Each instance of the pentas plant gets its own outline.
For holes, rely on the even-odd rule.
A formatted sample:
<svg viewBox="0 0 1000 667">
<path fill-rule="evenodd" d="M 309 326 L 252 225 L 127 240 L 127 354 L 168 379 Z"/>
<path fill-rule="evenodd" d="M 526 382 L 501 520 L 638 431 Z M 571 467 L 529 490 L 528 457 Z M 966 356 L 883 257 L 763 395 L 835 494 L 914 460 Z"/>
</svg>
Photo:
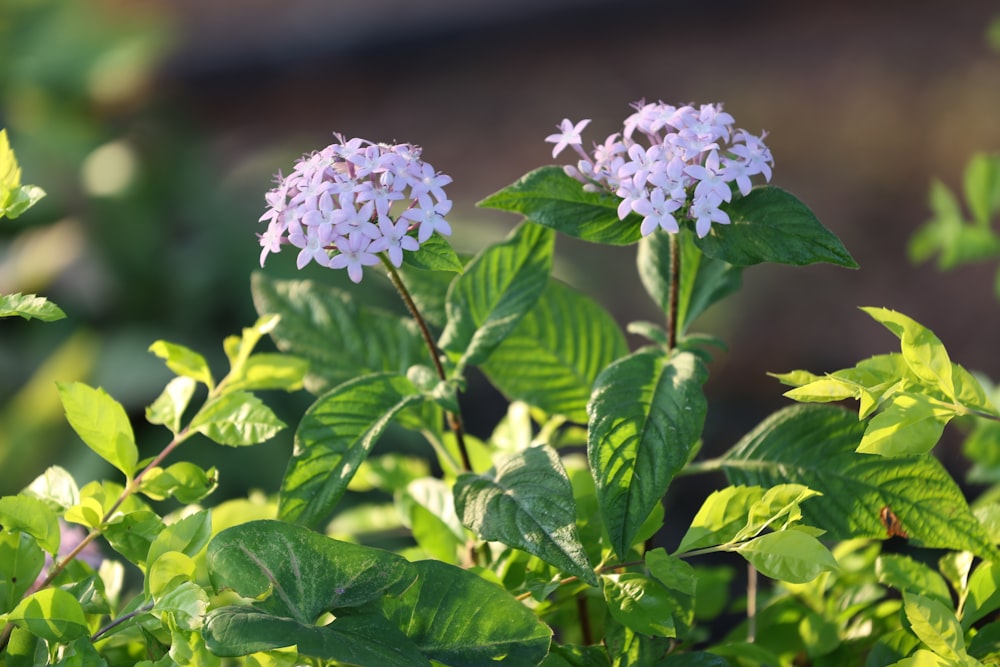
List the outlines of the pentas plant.
<svg viewBox="0 0 1000 667">
<path fill-rule="evenodd" d="M 619 197 L 618 216 L 623 220 L 632 212 L 642 215 L 641 234 L 647 236 L 659 228 L 672 233 L 679 232 L 677 216 L 692 218 L 699 238 L 708 235 L 712 223 L 730 224 L 729 215 L 719 206 L 732 201 L 734 184 L 741 196 L 749 194 L 754 176 L 761 175 L 770 182 L 773 159 L 761 136 L 755 136 L 742 129 L 734 130 L 734 119 L 717 104 L 675 106 L 662 103 L 637 102 L 633 105 L 635 112 L 625 119 L 623 131 L 609 135 L 602 145 L 595 144 L 591 155 L 583 151 L 581 132 L 590 123 L 588 119 L 575 124 L 565 118 L 559 126 L 560 132 L 549 136 L 546 141 L 554 143 L 553 158 L 567 147 L 574 149 L 581 158 L 576 166 L 567 166 L 565 170 L 568 175 L 584 183 L 587 189 L 603 188 Z"/>
<path fill-rule="evenodd" d="M 268 254 L 280 252 L 282 245 L 289 244 L 300 249 L 295 263 L 300 270 L 311 261 L 330 268 L 346 269 L 351 280 L 356 283 L 361 281 L 364 267 L 379 263 L 378 253 L 384 253 L 395 267 L 402 266 L 403 251 L 415 251 L 435 232 L 448 236 L 452 231 L 445 217 L 452 205 L 443 189 L 453 179 L 435 171 L 430 164 L 420 159 L 421 148 L 408 144 L 377 144 L 358 138 L 346 139 L 338 135 L 338 142 L 301 158 L 287 177 L 277 176 L 277 186 L 266 194 L 268 208 L 259 220 L 268 222 L 267 230 L 260 237 L 262 267 Z"/>
<path fill-rule="evenodd" d="M 622 129 L 588 155 L 582 148 L 583 123 L 564 122 L 548 141 L 581 156 L 576 166 L 542 166 L 479 203 L 525 216 L 506 238 L 465 259 L 449 245 L 447 178 L 422 161 L 417 147 L 344 139 L 305 157 L 267 195 L 261 262 L 287 245 L 298 248 L 297 264 L 344 268 L 355 283 L 377 263 L 405 303 L 405 314 L 377 309 L 351 293 L 310 281 L 251 278 L 259 322 L 223 343 L 231 370 L 218 382 L 199 353 L 161 340 L 150 347 L 176 375 L 146 412 L 147 420 L 170 431 L 170 441 L 156 457 L 140 462 L 125 410 L 101 390 L 77 383 L 58 386 L 68 419 L 85 444 L 123 473 L 125 482 L 78 483 L 55 466 L 18 495 L 0 499 L 0 655 L 7 665 L 268 665 L 636 667 L 979 665 L 999 658 L 1000 493 L 991 489 L 972 505 L 932 452 L 949 421 L 970 429 L 966 450 L 983 478 L 997 483 L 997 390 L 950 359 L 941 340 L 915 320 L 883 307 L 863 310 L 899 340 L 899 349 L 825 375 L 799 371 L 776 375 L 803 404 L 856 399 L 858 412 L 831 405 L 795 405 L 778 410 L 716 459 L 701 456 L 709 399 L 703 390 L 719 340 L 690 330 L 700 313 L 740 289 L 743 269 L 758 263 L 857 265 L 837 238 L 793 195 L 769 184 L 773 160 L 762 139 L 739 129 L 720 105 L 637 104 Z M 295 427 L 294 447 L 275 497 L 207 505 L 221 471 L 165 459 L 195 435 L 232 447 L 266 441 L 284 425 L 250 392 L 301 387 L 316 396 Z M 599 303 L 550 275 L 558 234 L 600 244 L 635 245 L 638 272 L 657 322 L 631 322 L 626 330 L 646 340 L 631 350 L 622 327 Z M 510 401 L 506 414 L 484 439 L 466 435 L 461 412 L 472 367 Z M 676 477 L 722 472 L 729 484 L 706 492 L 692 520 L 666 499 Z M 1000 180 L 976 178 L 973 209 L 993 216 L 1000 201 Z M 162 518 L 148 502 L 171 498 L 183 508 Z M 745 577 L 746 593 L 730 601 L 730 582 Z M 101 562 L 84 557 L 97 543 L 107 545 Z M 254 351 L 268 335 L 280 353 Z M 198 386 L 206 400 L 185 417 Z M 13 302 L 14 314 L 31 315 L 30 303 Z"/>
</svg>

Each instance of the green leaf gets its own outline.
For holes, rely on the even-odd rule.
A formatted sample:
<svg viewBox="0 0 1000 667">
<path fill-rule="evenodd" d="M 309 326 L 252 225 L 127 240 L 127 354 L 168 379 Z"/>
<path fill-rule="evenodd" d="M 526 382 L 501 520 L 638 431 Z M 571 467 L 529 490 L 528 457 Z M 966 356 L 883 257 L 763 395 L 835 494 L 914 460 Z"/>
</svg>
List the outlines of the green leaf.
<svg viewBox="0 0 1000 667">
<path fill-rule="evenodd" d="M 773 414 L 748 434 L 723 457 L 722 466 L 731 484 L 747 484 L 768 487 L 783 483 L 799 483 L 824 495 L 802 506 L 803 521 L 827 531 L 834 540 L 858 537 L 887 539 L 887 531 L 880 518 L 882 508 L 887 507 L 897 516 L 911 543 L 919 546 L 970 551 L 989 561 L 998 556 L 996 549 L 969 508 L 962 492 L 937 460 L 929 455 L 890 457 L 855 453 L 855 449 L 863 437 L 865 425 L 849 412 L 833 406 L 819 405 L 795 405 Z"/>
<path fill-rule="evenodd" d="M 196 388 L 196 381 L 190 377 L 180 376 L 174 378 L 169 382 L 156 400 L 146 408 L 146 419 L 152 424 L 164 425 L 175 435 L 180 432 L 183 414 L 188 406 Z"/>
<path fill-rule="evenodd" d="M 226 384 L 227 390 L 266 390 L 297 391 L 303 387 L 304 378 L 310 367 L 306 360 L 286 354 L 260 353 L 249 356 L 242 365 L 239 373 L 229 378 Z"/>
<path fill-rule="evenodd" d="M 585 191 L 582 183 L 566 175 L 562 167 L 546 166 L 530 172 L 514 183 L 479 202 L 478 206 L 522 214 L 530 221 L 586 241 L 615 245 L 628 245 L 636 242 L 641 238 L 640 229 L 641 220 L 633 214 L 624 221 L 618 219 L 617 208 L 621 200 L 609 193 L 597 193 Z"/>
<path fill-rule="evenodd" d="M 825 571 L 836 571 L 840 568 L 831 553 L 814 537 L 800 530 L 790 529 L 765 534 L 740 544 L 733 549 L 741 555 L 763 574 L 771 578 L 791 583 L 805 583 L 811 581 Z"/>
<path fill-rule="evenodd" d="M 377 665 L 381 667 L 430 667 L 431 664 L 405 636 L 380 616 L 372 614 L 339 617 L 332 623 L 320 626 L 265 612 L 254 607 L 225 606 L 211 611 L 206 617 L 203 631 L 207 645 L 214 655 L 233 657 L 294 645 L 299 655 L 335 661 L 344 665 Z"/>
<path fill-rule="evenodd" d="M 178 551 L 170 551 L 157 555 L 155 559 L 149 559 L 149 563 L 144 584 L 146 595 L 157 599 L 181 582 L 188 582 L 195 578 L 198 566 L 192 557 Z"/>
<path fill-rule="evenodd" d="M 381 608 L 387 619 L 413 641 L 428 658 L 453 667 L 472 667 L 480 665 L 509 665 L 513 667 L 536 665 L 546 656 L 553 632 L 532 611 L 502 588 L 468 571 L 437 561 L 419 561 L 412 564 L 418 575 L 416 582 L 398 597 L 382 597 Z"/>
<path fill-rule="evenodd" d="M 72 383 L 57 383 L 61 401 L 70 425 L 89 448 L 129 477 L 134 474 L 138 458 L 138 452 L 130 422 L 122 405 L 116 401 L 100 388 L 94 389 L 80 382 Z"/>
<path fill-rule="evenodd" d="M 458 556 L 465 544 L 467 535 L 457 514 L 454 503 L 454 495 L 450 486 L 441 480 L 429 476 L 409 482 L 397 501 L 402 514 L 406 517 L 417 544 L 430 556 L 442 561 L 458 564 Z"/>
<path fill-rule="evenodd" d="M 905 315 L 886 308 L 864 307 L 860 308 L 900 338 L 903 357 L 912 372 L 929 386 L 940 391 L 953 400 L 957 399 L 953 378 L 952 363 L 944 346 L 934 333 Z"/>
<path fill-rule="evenodd" d="M 9 614 L 6 620 L 48 641 L 62 643 L 67 643 L 75 639 L 87 636 L 89 632 L 84 612 L 79 601 L 69 593 L 59 588 L 47 588 L 33 594 L 22 600 Z"/>
<path fill-rule="evenodd" d="M 898 394 L 889 399 L 884 405 L 883 409 L 869 421 L 865 434 L 858 447 L 858 452 L 892 457 L 897 456 L 928 453 L 940 440 L 945 425 L 955 416 L 954 410 L 926 396 L 919 394 Z"/>
<path fill-rule="evenodd" d="M 429 325 L 440 328 L 444 326 L 447 320 L 446 305 L 446 296 L 451 283 L 456 277 L 455 273 L 447 271 L 429 271 L 417 269 L 407 266 L 404 260 L 404 265 L 397 270 L 401 278 L 416 306 Z"/>
<path fill-rule="evenodd" d="M 464 273 L 453 281 L 448 292 L 446 305 L 448 320 L 440 339 L 441 348 L 460 355 L 459 366 L 482 363 L 515 327 L 523 316 L 534 306 L 548 282 L 552 264 L 554 234 L 545 228 L 524 222 L 512 232 L 505 241 L 488 247 L 478 254 L 467 266 Z"/>
<path fill-rule="evenodd" d="M 404 264 L 414 268 L 429 271 L 444 271 L 458 273 L 463 271 L 464 264 L 445 237 L 435 232 L 426 241 L 422 243 L 416 252 L 408 252 L 403 255 Z"/>
<path fill-rule="evenodd" d="M 669 592 L 673 602 L 672 623 L 682 637 L 687 635 L 694 621 L 695 605 L 695 595 L 697 584 L 697 576 L 693 567 L 685 561 L 667 554 L 663 548 L 657 548 L 646 552 L 644 560 L 651 576 L 662 584 Z"/>
<path fill-rule="evenodd" d="M 1000 156 L 979 153 L 973 156 L 966 167 L 963 182 L 966 200 L 976 223 L 982 227 L 989 227 L 992 217 L 1000 208 Z"/>
<path fill-rule="evenodd" d="M 967 629 L 984 617 L 1000 608 L 1000 566 L 994 561 L 988 561 L 980 564 L 973 572 L 969 580 L 968 593 L 963 611 L 962 624 Z"/>
<path fill-rule="evenodd" d="M 53 555 L 58 552 L 60 541 L 60 532 L 57 513 L 45 501 L 21 495 L 0 497 L 0 525 L 4 531 L 20 531 L 32 536 L 44 550 Z"/>
<path fill-rule="evenodd" d="M 264 613 L 296 620 L 310 626 L 323 613 L 361 606 L 380 599 L 383 595 L 400 593 L 413 583 L 418 573 L 404 558 L 386 551 L 338 541 L 299 526 L 278 521 L 266 520 L 245 523 L 223 530 L 209 542 L 206 560 L 212 585 L 217 593 L 231 589 L 241 596 L 254 599 L 252 606 Z M 292 645 L 293 640 L 273 647 Z"/>
<path fill-rule="evenodd" d="M 639 528 L 662 498 L 675 475 L 683 468 L 700 437 L 708 407 L 701 387 L 707 376 L 704 366 L 692 353 L 681 352 L 668 359 L 659 348 L 644 348 L 610 365 L 598 376 L 589 406 L 588 460 L 595 478 L 598 502 L 614 548 L 619 557 L 625 558 Z"/>
<path fill-rule="evenodd" d="M 666 586 L 660 581 L 638 573 L 626 572 L 627 573 L 602 575 L 604 598 L 612 618 L 639 634 L 666 637 L 678 637 L 678 629 L 675 624 L 674 616 L 680 606 Z"/>
<path fill-rule="evenodd" d="M 640 241 L 637 254 L 637 264 L 641 281 L 649 294 L 665 314 L 670 312 L 670 298 L 672 278 L 671 257 L 671 242 L 676 243 L 679 260 L 679 280 L 677 302 L 678 333 L 683 335 L 695 318 L 716 302 L 738 290 L 742 284 L 742 268 L 703 254 L 695 243 L 693 233 L 684 227 L 679 234 L 671 235 L 660 229 Z"/>
<path fill-rule="evenodd" d="M 940 574 L 922 563 L 918 562 L 907 556 L 898 554 L 882 554 L 876 562 L 876 572 L 879 583 L 892 587 L 899 591 L 907 591 L 922 594 L 949 606 L 952 605 L 951 593 L 945 580 Z"/>
<path fill-rule="evenodd" d="M 215 442 L 226 446 L 246 446 L 260 443 L 269 439 L 286 426 L 262 401 L 252 394 L 241 391 L 234 391 L 209 400 L 196 414 L 189 425 L 190 430 L 201 433 Z"/>
<path fill-rule="evenodd" d="M 44 196 L 45 192 L 39 187 L 32 185 L 21 185 L 21 172 L 9 143 L 6 130 L 2 129 L 0 133 L 0 218 L 5 216 L 14 220 Z"/>
<path fill-rule="evenodd" d="M 0 614 L 10 611 L 33 584 L 36 578 L 41 572 L 45 562 L 45 554 L 32 537 L 25 533 L 1 531 L 0 536 Z"/>
<path fill-rule="evenodd" d="M 763 489 L 757 486 L 730 486 L 723 489 L 712 492 L 702 505 L 681 541 L 676 553 L 680 554 L 697 549 L 719 545 L 732 541 L 741 530 L 746 526 L 748 514 L 751 506 L 762 498 L 764 493 Z"/>
<path fill-rule="evenodd" d="M 207 386 L 210 390 L 214 388 L 214 380 L 207 362 L 201 354 L 181 345 L 161 340 L 157 340 L 149 347 L 149 351 L 158 357 L 164 360 L 168 368 L 179 376 L 188 377 Z"/>
<path fill-rule="evenodd" d="M 172 496 L 179 502 L 186 504 L 195 503 L 214 491 L 218 484 L 218 472 L 214 467 L 205 470 L 192 463 L 183 461 L 171 465 L 165 469 L 157 467 L 150 468 L 141 480 L 139 491 L 153 500 L 163 500 Z"/>
<path fill-rule="evenodd" d="M 304 382 L 307 390 L 318 395 L 342 383 L 373 372 L 394 372 L 403 375 L 410 366 L 428 362 L 427 352 L 417 327 L 412 321 L 388 312 L 359 304 L 350 293 L 322 286 L 310 281 L 291 281 L 272 279 L 261 273 L 254 273 L 251 280 L 254 304 L 261 315 L 270 313 L 279 315 L 280 319 L 271 334 L 279 350 L 305 360 L 310 368 Z"/>
<path fill-rule="evenodd" d="M 456 509 L 464 525 L 486 540 L 497 541 L 533 554 L 563 572 L 572 575 L 593 586 L 597 586 L 598 581 L 580 539 L 576 525 L 576 509 L 571 485 L 557 452 L 547 445 L 540 445 L 509 455 L 499 455 L 494 459 L 495 467 L 481 475 L 469 473 L 459 476 L 454 487 Z"/>
<path fill-rule="evenodd" d="M 184 518 L 166 526 L 163 531 L 159 533 L 150 546 L 146 561 L 152 565 L 162 555 L 172 552 L 182 553 L 192 558 L 208 543 L 212 530 L 211 512 L 207 510 L 202 510 L 188 515 Z"/>
<path fill-rule="evenodd" d="M 551 279 L 535 306 L 523 317 L 518 325 L 492 353 L 481 368 L 489 380 L 509 399 L 523 401 L 549 414 L 560 414 L 577 423 L 585 423 L 587 419 L 586 408 L 596 376 L 608 365 L 629 352 L 624 336 L 612 317 L 594 301 L 559 282 Z"/>
<path fill-rule="evenodd" d="M 304 414 L 295 435 L 295 448 L 282 482 L 279 509 L 280 519 L 311 526 L 317 525 L 326 518 L 340 499 L 361 462 L 366 458 L 382 433 L 394 417 L 405 408 L 425 399 L 406 378 L 390 373 L 381 373 L 361 377 L 332 389 L 318 399 Z"/>
<path fill-rule="evenodd" d="M 48 467 L 44 472 L 33 480 L 21 493 L 26 496 L 42 500 L 54 509 L 63 510 L 79 503 L 80 494 L 79 489 L 72 475 L 65 469 L 60 466 L 54 465 Z"/>
<path fill-rule="evenodd" d="M 146 558 L 152 544 L 164 528 L 164 523 L 156 513 L 149 510 L 139 510 L 129 512 L 108 525 L 104 531 L 104 536 L 115 550 L 131 562 L 143 569 L 147 563 Z"/>
<path fill-rule="evenodd" d="M 819 262 L 825 262 L 848 268 L 858 268 L 857 264 L 836 236 L 822 225 L 810 209 L 790 193 L 772 186 L 755 187 L 747 196 L 737 198 L 722 207 L 730 216 L 731 223 L 727 225 L 713 225 L 710 235 L 694 241 L 706 255 L 738 267 L 768 262 L 796 265 L 806 265 Z"/>
<path fill-rule="evenodd" d="M 35 318 L 48 322 L 60 320 L 66 317 L 65 313 L 57 306 L 45 298 L 32 294 L 15 293 L 10 295 L 0 295 L 0 317 L 19 316 L 27 320 Z"/>
<path fill-rule="evenodd" d="M 966 654 L 963 630 L 953 612 L 937 600 L 908 591 L 903 592 L 903 606 L 906 617 L 914 634 L 932 651 L 950 660 L 960 661 Z"/>
</svg>

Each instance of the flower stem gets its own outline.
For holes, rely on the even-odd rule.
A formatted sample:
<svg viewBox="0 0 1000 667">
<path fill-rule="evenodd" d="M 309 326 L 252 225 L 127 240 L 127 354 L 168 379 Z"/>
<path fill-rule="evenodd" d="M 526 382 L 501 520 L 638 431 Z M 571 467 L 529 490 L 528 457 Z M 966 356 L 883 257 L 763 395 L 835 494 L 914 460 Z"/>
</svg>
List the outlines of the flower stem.
<svg viewBox="0 0 1000 667">
<path fill-rule="evenodd" d="M 430 355 L 436 372 L 440 380 L 445 381 L 447 377 L 440 359 L 440 352 L 435 343 L 424 318 L 417 307 L 396 268 L 382 252 L 378 254 L 387 271 L 391 281 L 406 305 L 409 312 L 417 324 Z M 455 436 L 462 461 L 463 470 L 468 471 L 472 469 L 471 462 L 464 439 L 464 429 L 460 413 L 445 411 L 446 418 L 449 427 Z"/>
<path fill-rule="evenodd" d="M 668 338 L 668 348 L 672 351 L 676 346 L 679 325 L 678 318 L 679 285 L 680 273 L 680 248 L 677 234 L 669 234 L 670 270 L 670 288 L 667 318 Z"/>
</svg>

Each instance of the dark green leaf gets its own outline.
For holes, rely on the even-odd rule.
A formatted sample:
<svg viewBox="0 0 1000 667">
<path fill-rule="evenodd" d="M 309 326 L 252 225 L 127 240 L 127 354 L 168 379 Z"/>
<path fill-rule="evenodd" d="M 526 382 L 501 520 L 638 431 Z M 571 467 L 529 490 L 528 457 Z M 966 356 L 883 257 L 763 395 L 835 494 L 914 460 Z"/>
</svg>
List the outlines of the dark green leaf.
<svg viewBox="0 0 1000 667">
<path fill-rule="evenodd" d="M 497 541 L 533 554 L 567 574 L 573 575 L 595 587 L 598 582 L 577 532 L 575 507 L 572 488 L 557 452 L 547 445 L 540 445 L 512 454 L 495 456 L 495 467 L 481 475 L 469 473 L 460 475 L 454 487 L 456 509 L 464 524 L 486 540 Z"/>
<path fill-rule="evenodd" d="M 675 475 L 683 468 L 701 435 L 707 408 L 701 386 L 708 374 L 695 355 L 681 352 L 668 359 L 660 348 L 645 348 L 612 364 L 597 378 L 588 411 L 590 418 L 588 441 L 588 459 L 597 483 L 598 502 L 614 548 L 619 557 L 625 558 L 639 528 L 662 498 Z"/>
<path fill-rule="evenodd" d="M 446 302 L 448 320 L 440 339 L 442 349 L 462 355 L 458 365 L 482 363 L 515 327 L 523 316 L 534 306 L 548 282 L 551 271 L 554 235 L 551 231 L 537 225 L 523 223 L 512 232 L 505 241 L 486 248 L 471 261 L 464 272 L 450 286 Z"/>
<path fill-rule="evenodd" d="M 332 389 L 318 399 L 303 416 L 295 435 L 295 449 L 282 482 L 279 509 L 279 518 L 314 527 L 326 519 L 345 491 L 352 477 L 395 415 L 407 407 L 423 401 L 423 396 L 406 378 L 390 373 L 381 373 L 361 377 Z"/>
<path fill-rule="evenodd" d="M 290 281 L 273 279 L 256 272 L 252 277 L 253 300 L 259 314 L 280 314 L 280 320 L 271 334 L 279 350 L 308 361 L 309 373 L 305 379 L 306 390 L 318 395 L 337 385 L 368 373 L 385 371 L 404 374 L 411 365 L 428 362 L 427 352 L 417 327 L 413 322 L 388 312 L 358 304 L 349 293 L 321 286 L 310 281 Z"/>
<path fill-rule="evenodd" d="M 0 531 L 0 614 L 10 611 L 33 584 L 43 568 L 46 556 L 34 539 L 25 533 Z"/>
<path fill-rule="evenodd" d="M 493 384 L 510 400 L 521 400 L 549 414 L 560 414 L 575 422 L 586 423 L 586 407 L 596 377 L 607 365 L 628 352 L 624 336 L 612 317 L 593 300 L 552 279 L 534 307 L 483 364 L 482 369 Z"/>
<path fill-rule="evenodd" d="M 772 186 L 755 187 L 747 196 L 737 198 L 722 208 L 730 215 L 730 225 L 713 225 L 710 235 L 694 241 L 706 255 L 739 267 L 765 262 L 799 265 L 825 262 L 849 268 L 858 266 L 838 238 L 821 224 L 809 208 L 790 193 Z"/>
<path fill-rule="evenodd" d="M 562 167 L 546 166 L 530 172 L 514 183 L 481 201 L 478 206 L 523 214 L 528 220 L 571 236 L 592 242 L 615 245 L 628 245 L 636 242 L 641 238 L 640 229 L 641 220 L 633 214 L 623 221 L 618 218 L 617 208 L 621 200 L 609 193 L 597 193 L 585 191 L 582 183 L 566 175 Z"/>
<path fill-rule="evenodd" d="M 796 405 L 775 413 L 742 439 L 724 458 L 722 464 L 730 483 L 769 487 L 783 483 L 800 483 L 824 495 L 802 506 L 804 522 L 826 530 L 834 540 L 860 537 L 885 539 L 889 536 L 880 516 L 883 508 L 890 508 L 914 545 L 970 551 L 986 559 L 998 557 L 997 550 L 969 508 L 960 489 L 936 459 L 928 455 L 889 457 L 854 452 L 864 434 L 865 423 L 858 421 L 855 415 L 838 407 L 822 405 Z"/>
<path fill-rule="evenodd" d="M 438 233 L 434 233 L 422 244 L 416 252 L 403 253 L 404 264 L 419 269 L 430 271 L 445 271 L 455 273 L 461 273 L 464 265 L 448 241 Z"/>
<path fill-rule="evenodd" d="M 552 631 L 536 617 L 532 611 L 502 588 L 468 571 L 437 561 L 419 561 L 412 564 L 418 575 L 417 581 L 398 597 L 383 597 L 381 604 L 386 617 L 420 648 L 421 652 L 429 658 L 453 667 L 476 667 L 484 665 L 508 665 L 512 667 L 526 667 L 539 664 L 548 652 Z"/>
</svg>

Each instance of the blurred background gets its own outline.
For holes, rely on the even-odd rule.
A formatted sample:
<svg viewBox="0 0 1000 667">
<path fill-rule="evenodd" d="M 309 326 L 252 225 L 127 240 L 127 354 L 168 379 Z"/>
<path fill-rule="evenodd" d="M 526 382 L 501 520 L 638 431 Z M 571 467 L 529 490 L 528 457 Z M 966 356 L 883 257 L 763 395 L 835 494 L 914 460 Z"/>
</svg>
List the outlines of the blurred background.
<svg viewBox="0 0 1000 667">
<path fill-rule="evenodd" d="M 202 351 L 220 376 L 225 371 L 221 340 L 255 321 L 248 278 L 258 267 L 257 222 L 274 173 L 332 140 L 331 133 L 421 144 L 426 160 L 452 177 L 454 245 L 469 252 L 503 236 L 519 221 L 514 216 L 476 209 L 475 202 L 551 159 L 551 145 L 542 141 L 564 117 L 594 119 L 583 138 L 598 141 L 618 130 L 633 101 L 719 102 L 750 132 L 766 131 L 776 162 L 773 183 L 795 193 L 842 239 L 862 268 L 763 266 L 744 271 L 744 290 L 707 313 L 697 328 L 723 337 L 730 347 L 711 365 L 706 453 L 721 453 L 770 412 L 789 403 L 767 371 L 832 371 L 897 347 L 897 340 L 856 308 L 881 305 L 902 311 L 934 330 L 957 362 L 1000 380 L 1000 308 L 994 295 L 995 262 L 945 273 L 907 261 L 906 242 L 930 215 L 926 196 L 932 178 L 960 190 L 963 166 L 974 153 L 1000 148 L 1000 54 L 990 46 L 987 29 L 1000 7 L 989 1 L 941 2 L 632 2 L 608 0 L 282 0 L 4 0 L 0 6 L 0 119 L 22 166 L 24 182 L 42 186 L 49 195 L 26 215 L 0 225 L 0 292 L 39 292 L 63 307 L 69 318 L 51 325 L 11 318 L 0 323 L 0 494 L 16 492 L 53 462 L 69 467 L 82 483 L 108 473 L 65 425 L 53 381 L 86 380 L 123 401 L 137 421 L 171 375 L 146 348 L 160 338 Z M 598 298 L 621 322 L 660 318 L 634 273 L 634 248 L 606 248 L 559 238 L 556 275 Z M 181 456 L 221 467 L 221 497 L 277 489 L 297 418 L 312 399 L 302 393 L 264 397 L 292 427 L 268 444 L 242 451 L 194 441 Z M 505 408 L 488 386 L 475 382 L 464 400 L 473 434 L 487 435 Z M 272 276 L 299 276 L 288 253 L 272 257 L 265 271 Z M 140 432 L 144 455 L 156 453 L 169 441 L 164 430 Z M 396 307 L 385 285 L 365 280 L 366 297 Z M 343 272 L 303 272 L 328 284 L 347 286 Z"/>
</svg>

